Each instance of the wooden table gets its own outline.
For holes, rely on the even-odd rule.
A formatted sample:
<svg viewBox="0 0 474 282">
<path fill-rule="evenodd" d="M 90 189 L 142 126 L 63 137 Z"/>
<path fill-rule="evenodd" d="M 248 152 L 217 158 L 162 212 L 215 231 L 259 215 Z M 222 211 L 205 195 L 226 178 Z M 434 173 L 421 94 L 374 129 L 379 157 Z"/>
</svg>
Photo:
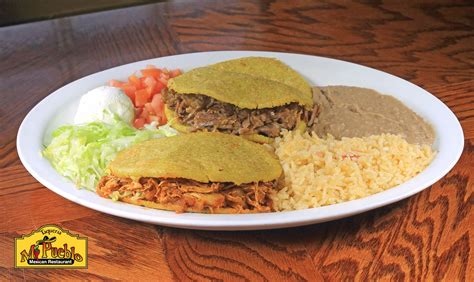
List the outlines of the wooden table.
<svg viewBox="0 0 474 282">
<path fill-rule="evenodd" d="M 0 222 L 0 279 L 118 279 L 203 280 L 212 279 L 261 281 L 329 280 L 338 281 L 343 279 L 446 280 L 474 281 L 474 212 L 473 208 L 474 196 L 474 5 L 468 1 L 421 1 L 417 3 L 400 2 L 367 4 L 338 1 L 326 3 L 307 1 L 176 1 L 0 28 Z M 169 55 L 209 50 L 264 50 L 293 52 L 331 57 L 362 64 L 388 72 L 420 85 L 438 97 L 453 110 L 461 122 L 465 133 L 465 149 L 459 162 L 450 173 L 428 189 L 406 200 L 356 216 L 322 224 L 282 230 L 243 232 L 214 232 L 183 230 L 145 224 L 100 213 L 68 201 L 42 186 L 21 166 L 14 142 L 20 122 L 32 107 L 55 89 L 91 73 L 134 61 Z M 14 238 L 47 223 L 56 224 L 89 238 L 89 266 L 87 270 L 26 270 L 13 268 Z"/>
</svg>

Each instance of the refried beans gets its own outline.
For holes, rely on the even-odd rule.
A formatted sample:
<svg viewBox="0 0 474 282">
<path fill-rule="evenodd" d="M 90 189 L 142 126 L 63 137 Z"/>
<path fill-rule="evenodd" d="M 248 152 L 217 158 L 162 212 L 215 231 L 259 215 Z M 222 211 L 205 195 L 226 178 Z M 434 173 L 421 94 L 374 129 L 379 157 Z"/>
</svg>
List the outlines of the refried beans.
<svg viewBox="0 0 474 282">
<path fill-rule="evenodd" d="M 313 87 L 313 97 L 315 104 L 319 106 L 318 114 L 311 128 L 319 136 L 325 136 L 329 133 L 337 139 L 344 137 L 364 137 L 386 133 L 400 135 L 410 143 L 415 144 L 426 144 L 431 145 L 434 141 L 435 134 L 433 128 L 428 123 L 398 100 L 391 96 L 381 94 L 371 89 L 345 86 L 329 86 L 325 87 Z"/>
</svg>

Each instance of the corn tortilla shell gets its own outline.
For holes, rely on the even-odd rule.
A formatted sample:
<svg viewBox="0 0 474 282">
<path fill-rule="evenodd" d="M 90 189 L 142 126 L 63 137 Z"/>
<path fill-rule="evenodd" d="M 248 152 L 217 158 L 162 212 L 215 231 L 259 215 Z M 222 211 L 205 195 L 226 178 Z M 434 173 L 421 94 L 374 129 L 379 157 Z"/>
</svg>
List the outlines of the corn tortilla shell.
<svg viewBox="0 0 474 282">
<path fill-rule="evenodd" d="M 213 67 L 204 67 L 194 69 L 170 80 L 167 85 L 169 89 L 179 94 L 199 94 L 208 96 L 214 98 L 219 101 L 231 104 L 241 108 L 252 109 L 277 107 L 294 102 L 306 107 L 312 107 L 313 101 L 310 93 L 308 95 L 295 88 L 283 83 L 248 74 L 221 70 Z"/>
<path fill-rule="evenodd" d="M 174 211 L 180 210 L 184 207 L 178 204 L 168 203 L 158 203 L 151 201 L 144 200 L 138 199 L 134 199 L 131 197 L 121 197 L 120 201 L 127 203 L 155 209 Z M 204 209 L 204 210 L 193 207 L 186 206 L 183 211 L 184 212 L 204 213 L 223 214 L 249 213 L 259 213 L 254 210 L 238 210 L 234 208 L 216 208 L 212 209 L 212 213 L 209 209 Z"/>
<path fill-rule="evenodd" d="M 134 178 L 143 177 L 172 178 L 180 178 L 189 179 L 205 183 L 212 182 L 231 182 L 237 184 L 265 181 L 272 181 L 278 179 L 282 173 L 282 169 L 276 157 L 261 145 L 252 142 L 237 136 L 214 132 L 199 132 L 170 137 L 150 140 L 137 144 L 120 152 L 117 156 L 109 165 L 108 169 L 111 174 L 120 177 L 130 177 Z"/>
<path fill-rule="evenodd" d="M 175 112 L 170 109 L 169 108 L 166 104 L 164 107 L 164 113 L 168 121 L 169 125 L 181 133 L 190 133 L 190 127 L 186 125 L 180 123 L 177 119 Z"/>
<path fill-rule="evenodd" d="M 221 70 L 246 74 L 282 83 L 297 89 L 306 96 L 311 97 L 312 93 L 311 86 L 300 74 L 276 58 L 262 57 L 245 57 L 242 58 L 224 61 L 210 66 L 209 67 Z"/>
</svg>

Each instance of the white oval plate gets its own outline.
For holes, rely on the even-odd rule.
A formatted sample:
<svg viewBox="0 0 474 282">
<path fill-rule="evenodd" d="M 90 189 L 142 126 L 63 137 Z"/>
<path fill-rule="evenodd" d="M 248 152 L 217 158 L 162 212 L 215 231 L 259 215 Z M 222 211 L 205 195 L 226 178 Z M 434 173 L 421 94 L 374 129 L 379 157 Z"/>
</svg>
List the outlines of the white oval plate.
<svg viewBox="0 0 474 282">
<path fill-rule="evenodd" d="M 464 143 L 464 139 L 462 129 L 456 117 L 445 104 L 429 93 L 416 85 L 394 76 L 374 69 L 351 63 L 322 57 L 294 54 L 270 52 L 240 51 L 222 51 L 185 54 L 141 61 L 117 67 L 94 74 L 75 81 L 55 91 L 44 99 L 32 109 L 21 124 L 17 139 L 17 147 L 20 159 L 28 171 L 41 183 L 56 193 L 76 203 L 105 213 L 135 220 L 174 227 L 211 230 L 245 230 L 278 228 L 298 226 L 327 221 L 349 216 L 373 209 L 404 199 L 425 189 L 447 174 L 460 157 Z M 128 75 L 150 64 L 163 67 L 187 70 L 221 61 L 245 56 L 264 56 L 278 58 L 305 76 L 311 84 L 320 86 L 331 85 L 347 85 L 371 88 L 385 94 L 391 95 L 400 100 L 426 120 L 433 125 L 437 137 L 433 146 L 438 152 L 434 160 L 422 173 L 403 184 L 383 192 L 360 199 L 328 206 L 297 211 L 260 214 L 216 215 L 187 213 L 182 215 L 167 211 L 155 210 L 107 200 L 85 189 L 77 189 L 70 181 L 59 175 L 41 155 L 43 145 L 50 137 L 52 130 L 71 121 L 81 95 L 98 86 L 104 85 L 111 79 L 126 79 Z"/>
</svg>

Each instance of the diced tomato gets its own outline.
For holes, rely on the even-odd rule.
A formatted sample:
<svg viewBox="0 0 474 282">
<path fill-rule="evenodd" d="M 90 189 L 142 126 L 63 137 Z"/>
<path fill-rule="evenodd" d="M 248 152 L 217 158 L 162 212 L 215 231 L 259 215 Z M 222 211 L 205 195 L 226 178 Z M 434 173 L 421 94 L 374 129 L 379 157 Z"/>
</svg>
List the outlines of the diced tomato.
<svg viewBox="0 0 474 282">
<path fill-rule="evenodd" d="M 145 108 L 135 108 L 135 117 L 139 117 L 144 109 Z"/>
<path fill-rule="evenodd" d="M 133 75 L 129 76 L 128 80 L 130 84 L 134 86 L 138 89 L 141 89 L 142 88 L 142 84 L 140 80 L 136 75 L 132 74 Z"/>
<path fill-rule="evenodd" d="M 157 117 L 163 119 L 165 115 L 164 114 L 164 103 L 161 94 L 158 94 L 154 95 L 150 104 L 154 111 Z"/>
<path fill-rule="evenodd" d="M 166 124 L 167 123 L 167 119 L 165 114 L 163 112 L 163 114 L 160 118 L 159 124 Z"/>
<path fill-rule="evenodd" d="M 158 123 L 160 123 L 160 121 L 158 117 L 153 115 L 149 115 L 147 119 L 146 118 L 147 123 L 150 123 L 154 121 Z"/>
<path fill-rule="evenodd" d="M 124 84 L 121 88 L 125 93 L 132 101 L 133 102 L 135 101 L 135 97 L 136 87 L 131 85 L 127 83 L 124 83 Z"/>
<path fill-rule="evenodd" d="M 140 70 L 141 75 L 135 73 L 129 76 L 127 82 L 123 82 L 116 80 L 111 80 L 108 85 L 121 88 L 131 99 L 135 107 L 135 115 L 134 126 L 137 128 L 143 128 L 143 125 L 155 121 L 160 125 L 165 124 L 167 121 L 164 111 L 164 102 L 162 97 L 167 89 L 168 79 L 181 75 L 182 71 L 178 69 L 169 70 L 165 68 L 157 68 L 149 64 L 145 69 Z"/>
<path fill-rule="evenodd" d="M 142 69 L 141 72 L 144 77 L 150 77 L 159 78 L 161 73 L 162 73 L 161 70 L 154 68 L 148 68 L 146 69 Z"/>
<path fill-rule="evenodd" d="M 144 110 L 148 111 L 150 113 L 155 113 L 155 111 L 151 105 L 151 103 L 146 103 L 144 106 Z"/>
<path fill-rule="evenodd" d="M 171 71 L 170 74 L 170 78 L 173 78 L 182 74 L 181 70 L 179 69 L 175 69 Z"/>
<path fill-rule="evenodd" d="M 149 95 L 146 89 L 142 89 L 135 92 L 135 106 L 137 107 L 141 107 L 145 105 L 148 101 Z"/>
<path fill-rule="evenodd" d="M 139 77 L 140 82 L 140 86 L 141 88 L 145 88 L 146 86 L 144 83 L 144 82 L 146 78 L 147 77 L 141 76 L 143 77 Z"/>
<path fill-rule="evenodd" d="M 151 77 L 146 77 L 144 81 L 144 85 L 145 85 L 149 95 L 149 97 L 152 97 L 154 93 L 158 92 L 157 91 L 156 86 L 157 86 L 157 82 L 155 78 Z"/>
<path fill-rule="evenodd" d="M 156 114 L 156 115 L 160 120 L 159 124 L 166 124 L 165 105 L 163 101 L 162 96 L 161 94 L 156 94 L 151 101 L 151 103 L 150 103 L 154 110 Z"/>
<path fill-rule="evenodd" d="M 170 77 L 171 76 L 167 73 L 163 73 L 160 75 L 160 79 L 161 78 L 165 80 L 168 80 Z"/>
<path fill-rule="evenodd" d="M 154 91 L 155 93 L 159 93 L 167 86 L 165 85 L 160 81 L 157 81 L 157 85 L 156 83 Z"/>
<path fill-rule="evenodd" d="M 143 81 L 143 82 L 146 87 L 155 86 L 157 82 L 157 81 L 154 77 L 150 76 L 144 77 L 145 79 Z"/>
<path fill-rule="evenodd" d="M 126 83 L 116 80 L 110 80 L 109 82 L 109 86 L 120 88 Z"/>
<path fill-rule="evenodd" d="M 145 109 L 144 108 L 139 117 L 144 119 L 146 120 L 150 114 L 150 112 Z"/>
<path fill-rule="evenodd" d="M 165 86 L 167 87 L 168 82 L 168 78 L 164 79 L 166 78 L 161 77 L 157 80 L 160 82 Z"/>
<path fill-rule="evenodd" d="M 135 118 L 134 124 L 133 124 L 135 128 L 139 129 L 143 128 L 143 127 L 145 124 L 145 119 L 141 118 L 137 118 L 136 120 Z"/>
<path fill-rule="evenodd" d="M 155 92 L 155 87 L 146 87 L 146 89 L 145 89 L 147 92 L 149 97 L 152 97 L 153 95 L 156 91 Z"/>
</svg>

